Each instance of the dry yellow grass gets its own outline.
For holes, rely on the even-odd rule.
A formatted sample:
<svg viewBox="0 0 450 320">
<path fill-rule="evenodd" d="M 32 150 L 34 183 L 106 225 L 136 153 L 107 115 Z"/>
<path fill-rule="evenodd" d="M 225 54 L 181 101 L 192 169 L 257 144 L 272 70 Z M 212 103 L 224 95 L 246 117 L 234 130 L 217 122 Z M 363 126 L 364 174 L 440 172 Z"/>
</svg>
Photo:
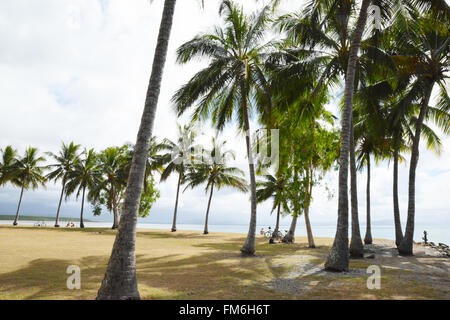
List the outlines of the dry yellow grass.
<svg viewBox="0 0 450 320">
<path fill-rule="evenodd" d="M 212 233 L 206 236 L 197 231 L 179 231 L 175 233 L 159 230 L 139 230 L 137 237 L 137 268 L 140 294 L 143 299 L 336 299 L 419 298 L 448 298 L 448 291 L 433 284 L 441 275 L 405 271 L 395 267 L 383 269 L 382 290 L 367 290 L 365 268 L 375 262 L 370 260 L 352 261 L 351 267 L 358 272 L 346 276 L 320 271 L 332 240 L 321 238 L 316 239 L 317 249 L 308 249 L 305 238 L 297 238 L 297 243 L 292 245 L 280 244 L 270 245 L 260 237 L 257 242 L 257 257 L 243 258 L 238 253 L 244 239 L 243 235 L 228 233 Z M 0 230 L 0 299 L 93 299 L 102 279 L 116 232 L 108 229 L 64 229 L 2 226 Z M 69 290 L 66 286 L 68 265 L 78 265 L 81 269 L 81 290 Z"/>
</svg>

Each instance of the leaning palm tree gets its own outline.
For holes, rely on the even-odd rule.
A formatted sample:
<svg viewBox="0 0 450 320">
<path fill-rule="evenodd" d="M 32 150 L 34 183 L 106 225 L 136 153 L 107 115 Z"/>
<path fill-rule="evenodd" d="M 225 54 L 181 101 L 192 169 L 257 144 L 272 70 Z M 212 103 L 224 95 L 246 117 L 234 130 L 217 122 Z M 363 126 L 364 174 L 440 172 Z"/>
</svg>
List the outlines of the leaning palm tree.
<svg viewBox="0 0 450 320">
<path fill-rule="evenodd" d="M 71 194 L 76 193 L 77 199 L 81 194 L 80 228 L 84 228 L 84 223 L 83 218 L 86 189 L 91 189 L 97 185 L 101 175 L 101 171 L 98 165 L 97 159 L 97 155 L 95 154 L 94 149 L 87 150 L 85 149 L 81 155 L 80 160 L 75 163 L 72 169 L 69 173 L 67 178 L 66 193 L 66 197 L 70 196 Z"/>
<path fill-rule="evenodd" d="M 46 167 L 39 164 L 46 161 L 45 157 L 38 156 L 38 149 L 36 148 L 30 147 L 25 150 L 24 156 L 16 161 L 12 170 L 12 180 L 13 184 L 21 187 L 21 191 L 19 201 L 15 218 L 13 224 L 14 226 L 18 224 L 19 214 L 24 190 L 27 190 L 31 188 L 34 190 L 41 186 L 45 187 L 46 178 L 43 174 Z"/>
<path fill-rule="evenodd" d="M 288 180 L 286 176 L 287 175 L 279 174 L 276 177 L 270 174 L 266 174 L 261 181 L 257 182 L 257 187 L 259 187 L 256 192 L 257 203 L 263 202 L 271 198 L 273 199 L 272 209 L 271 212 L 277 211 L 276 223 L 274 230 L 272 234 L 272 239 L 278 236 L 280 217 L 281 212 L 282 208 L 284 212 L 288 212 L 287 196 L 286 198 Z"/>
<path fill-rule="evenodd" d="M 55 222 L 55 227 L 59 227 L 59 217 L 62 200 L 65 192 L 65 188 L 67 181 L 68 176 L 70 172 L 73 168 L 75 164 L 79 161 L 79 157 L 78 150 L 80 147 L 80 145 L 76 145 L 72 142 L 67 145 L 63 143 L 60 151 L 57 155 L 51 152 L 46 153 L 57 162 L 48 166 L 49 169 L 54 169 L 50 173 L 46 175 L 46 179 L 55 181 L 61 180 L 62 186 L 59 202 L 58 204 Z"/>
<path fill-rule="evenodd" d="M 153 126 L 159 97 L 162 77 L 165 64 L 175 8 L 176 0 L 165 0 L 164 6 L 155 52 L 150 79 L 147 91 L 141 123 L 137 136 L 133 158 L 125 194 L 121 223 L 112 251 L 105 276 L 97 295 L 97 299 L 139 299 L 140 297 L 137 285 L 135 255 L 136 225 L 143 186 L 150 138 L 152 137 Z"/>
<path fill-rule="evenodd" d="M 11 181 L 13 172 L 14 166 L 17 160 L 17 150 L 13 149 L 13 147 L 12 146 L 8 146 L 4 149 L 0 149 L 1 156 L 0 161 L 0 186 L 2 186 Z"/>
<path fill-rule="evenodd" d="M 246 137 L 246 149 L 249 169 L 250 185 L 251 212 L 248 235 L 241 251 L 243 255 L 253 255 L 255 251 L 256 211 L 256 185 L 255 172 L 250 135 L 250 116 L 253 112 L 262 114 L 261 105 L 254 106 L 256 92 L 267 91 L 268 87 L 261 65 L 264 57 L 265 47 L 263 43 L 268 16 L 271 9 L 267 5 L 259 14 L 245 15 L 242 9 L 231 0 L 225 0 L 220 3 L 219 13 L 224 21 L 224 27 L 216 26 L 213 33 L 199 35 L 182 45 L 177 52 L 177 61 L 182 64 L 198 58 L 209 58 L 209 65 L 191 78 L 188 83 L 178 90 L 173 98 L 179 116 L 195 104 L 196 106 L 192 115 L 192 120 L 204 120 L 211 119 L 214 126 L 218 131 L 222 130 L 227 122 L 237 119 L 240 130 L 244 130 Z"/>
<path fill-rule="evenodd" d="M 421 89 L 416 78 L 434 78 L 433 71 L 426 75 L 426 68 L 434 68 L 438 75 L 445 62 L 445 58 L 441 61 L 443 65 L 435 64 L 439 58 L 435 55 L 440 55 L 448 44 L 443 43 L 441 39 L 446 39 L 445 33 L 448 33 L 448 28 L 436 26 L 437 30 L 442 29 L 445 35 L 436 33 L 436 46 L 440 41 L 443 45 L 441 49 L 426 46 L 428 42 L 433 36 L 433 32 L 429 32 L 427 37 L 419 34 L 421 15 L 426 13 L 426 19 L 434 21 L 448 21 L 450 14 L 450 9 L 444 0 L 398 0 L 390 2 L 390 14 L 392 18 L 389 27 L 382 32 L 382 37 L 387 39 L 384 44 L 398 67 L 394 83 L 398 83 L 396 88 L 391 88 L 389 78 L 375 85 L 378 89 L 370 93 L 367 101 L 372 101 L 381 95 L 388 110 L 387 125 L 388 134 L 391 140 L 392 155 L 393 161 L 393 198 L 396 244 L 398 248 L 403 239 L 398 198 L 398 163 L 403 159 L 401 153 L 405 151 L 411 151 L 417 126 L 425 126 L 421 135 L 427 140 L 428 146 L 434 148 L 435 136 L 430 128 L 421 122 L 417 121 L 420 113 L 420 103 L 417 101 L 421 95 L 419 91 L 423 91 L 422 96 L 426 96 L 425 89 Z M 447 130 L 445 105 L 449 105 L 444 102 L 444 106 L 428 107 L 423 120 L 432 119 L 442 129 Z M 428 60 L 429 67 L 427 67 L 423 53 L 414 52 L 415 48 L 419 50 L 424 47 L 434 53 L 433 59 Z M 442 85 L 442 79 L 436 81 Z M 417 41 L 418 37 L 423 39 Z M 445 89 L 440 91 L 445 93 Z"/>
<path fill-rule="evenodd" d="M 389 85 L 389 79 L 381 81 L 359 90 L 357 94 L 358 105 L 356 107 L 358 112 L 362 111 L 355 126 L 355 133 L 357 137 L 359 148 L 357 152 L 359 156 L 360 168 L 365 164 L 368 174 L 366 195 L 367 215 L 367 223 L 365 243 L 371 242 L 370 228 L 370 159 L 372 154 L 376 161 L 383 159 L 393 160 L 393 204 L 396 246 L 399 246 L 403 238 L 398 198 L 398 163 L 404 160 L 402 152 L 410 152 L 416 126 L 420 105 L 406 106 L 402 103 L 408 93 L 407 87 L 409 81 L 400 75 L 399 84 L 394 88 Z M 441 107 L 434 107 L 428 106 L 425 122 L 434 122 L 444 133 L 448 133 L 450 120 L 450 114 Z M 427 148 L 439 155 L 441 142 L 438 136 L 427 124 L 423 123 L 422 138 L 427 142 Z"/>
<path fill-rule="evenodd" d="M 177 172 L 178 174 L 177 190 L 176 195 L 172 226 L 171 231 L 174 232 L 177 230 L 176 226 L 180 186 L 184 184 L 186 171 L 193 159 L 196 147 L 195 142 L 196 132 L 192 125 L 188 125 L 182 126 L 178 124 L 178 137 L 176 142 L 166 139 L 163 140 L 164 149 L 168 151 L 163 157 L 164 158 L 163 162 L 168 163 L 161 175 L 161 181 L 165 181 L 172 173 Z"/>
<path fill-rule="evenodd" d="M 414 138 L 412 143 L 409 173 L 408 200 L 408 218 L 404 236 L 398 248 L 400 255 L 413 255 L 414 222 L 415 212 L 415 180 L 421 134 L 424 129 L 423 124 L 428 112 L 433 87 L 437 84 L 441 92 L 438 106 L 443 111 L 449 111 L 448 96 L 446 90 L 446 80 L 450 62 L 450 40 L 448 23 L 437 21 L 427 14 L 415 19 L 414 23 L 399 23 L 393 26 L 393 32 L 398 38 L 397 46 L 402 54 L 401 59 L 408 61 L 413 68 L 413 80 L 409 87 L 408 92 L 400 103 L 405 108 L 415 105 L 420 105 L 420 107 L 415 126 Z"/>
<path fill-rule="evenodd" d="M 185 189 L 189 187 L 193 188 L 201 184 L 206 183 L 205 192 L 210 193 L 209 196 L 205 219 L 204 234 L 208 234 L 208 224 L 210 207 L 214 189 L 215 188 L 219 190 L 224 187 L 232 187 L 246 193 L 248 189 L 245 179 L 243 179 L 244 173 L 239 169 L 235 167 L 230 167 L 226 165 L 227 159 L 228 157 L 235 158 L 234 152 L 231 150 L 224 150 L 225 142 L 217 142 L 214 137 L 212 140 L 212 149 L 204 154 L 205 158 L 201 162 L 190 167 L 189 173 L 187 174 L 186 179 L 188 183 Z"/>
</svg>

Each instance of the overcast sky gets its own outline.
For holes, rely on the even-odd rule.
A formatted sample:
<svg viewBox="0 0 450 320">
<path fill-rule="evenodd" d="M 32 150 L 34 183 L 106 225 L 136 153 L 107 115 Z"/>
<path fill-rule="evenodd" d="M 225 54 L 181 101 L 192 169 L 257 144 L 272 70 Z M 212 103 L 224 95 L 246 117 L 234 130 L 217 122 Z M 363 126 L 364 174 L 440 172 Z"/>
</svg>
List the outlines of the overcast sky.
<svg viewBox="0 0 450 320">
<path fill-rule="evenodd" d="M 135 141 L 145 97 L 162 9 L 163 0 L 156 0 L 150 5 L 148 0 L 1 0 L 0 8 L 0 146 L 13 145 L 22 154 L 27 145 L 38 147 L 41 152 L 58 150 L 62 141 L 74 141 L 88 148 L 102 149 L 106 147 Z M 178 0 L 154 130 L 158 137 L 176 138 L 176 118 L 169 100 L 174 92 L 207 62 L 201 61 L 182 66 L 175 64 L 175 49 L 198 33 L 207 31 L 220 21 L 218 17 L 218 1 L 207 0 L 205 10 L 201 10 L 197 0 Z M 440 157 L 422 148 L 417 174 L 416 221 L 449 224 L 450 140 L 443 137 L 443 151 Z M 212 202 L 210 223 L 233 223 L 248 224 L 250 206 L 248 195 L 224 189 L 215 194 Z M 373 220 L 392 220 L 392 166 L 381 162 L 373 171 L 372 192 L 372 208 Z M 316 188 L 311 211 L 311 224 L 335 223 L 337 212 L 337 171 L 326 175 L 323 186 Z M 55 215 L 60 187 L 49 182 L 46 190 L 28 191 L 24 194 L 21 213 L 28 214 Z M 181 223 L 203 222 L 207 201 L 203 187 L 180 194 L 179 221 Z M 161 195 L 146 222 L 171 222 L 176 189 L 176 176 L 158 185 Z M 0 188 L 0 214 L 15 214 L 20 190 L 10 186 Z M 404 163 L 400 168 L 400 201 L 402 220 L 406 220 L 408 166 Z M 245 150 L 244 140 L 236 134 L 236 127 L 230 126 L 222 135 L 241 156 Z M 365 194 L 366 174 L 364 170 L 358 177 L 359 197 L 361 220 L 365 220 Z M 79 214 L 80 202 L 71 199 L 62 205 L 61 216 L 75 216 Z M 270 214 L 270 202 L 258 207 L 258 224 L 275 224 Z M 285 0 L 282 10 L 299 10 L 299 1 Z M 203 128 L 204 135 L 200 140 L 208 142 L 213 132 L 206 124 Z M 257 7 L 253 1 L 245 1 L 245 9 L 249 11 Z M 112 220 L 111 214 L 105 212 L 101 219 Z M 339 116 L 335 105 L 329 105 L 329 109 Z M 239 161 L 238 166 L 247 171 L 245 162 Z M 283 224 L 289 224 L 290 218 L 283 218 Z M 89 211 L 85 218 L 93 217 Z M 329 192 L 336 194 L 331 199 Z"/>
</svg>

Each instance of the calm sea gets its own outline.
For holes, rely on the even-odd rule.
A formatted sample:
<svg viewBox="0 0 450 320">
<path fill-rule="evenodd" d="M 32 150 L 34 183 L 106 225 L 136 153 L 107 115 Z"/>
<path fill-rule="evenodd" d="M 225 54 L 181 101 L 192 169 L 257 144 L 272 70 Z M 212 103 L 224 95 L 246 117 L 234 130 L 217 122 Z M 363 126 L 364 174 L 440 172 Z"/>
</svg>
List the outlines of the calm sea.
<svg viewBox="0 0 450 320">
<path fill-rule="evenodd" d="M 425 229 L 428 233 L 428 240 L 436 243 L 440 242 L 450 244 L 450 231 L 448 227 L 432 225 L 416 224 L 414 240 L 418 242 L 422 241 L 423 232 Z M 372 237 L 375 238 L 389 239 L 394 240 L 395 238 L 394 226 L 376 225 L 372 225 Z M 209 225 L 209 232 L 229 232 L 245 234 L 248 232 L 248 225 Z M 317 237 L 334 237 L 336 230 L 336 226 L 316 226 L 312 225 L 313 235 Z M 160 229 L 170 230 L 172 224 L 160 224 L 138 223 L 137 228 Z M 185 230 L 202 231 L 204 226 L 201 224 L 177 224 L 177 230 Z M 85 227 L 111 227 L 112 222 L 85 222 Z M 303 224 L 297 225 L 296 236 L 306 236 L 305 228 Z M 34 225 L 37 221 L 27 221 L 19 221 L 19 225 Z M 257 234 L 263 227 L 267 231 L 268 225 L 259 225 L 257 228 Z M 0 224 L 12 225 L 12 221 L 8 221 L 0 220 Z M 289 230 L 289 225 L 281 225 L 280 230 Z M 53 226 L 53 221 L 46 221 L 47 226 Z M 362 225 L 361 230 L 362 237 L 364 237 L 365 229 Z M 61 222 L 62 227 L 68 222 Z M 78 227 L 78 222 L 74 224 Z"/>
</svg>

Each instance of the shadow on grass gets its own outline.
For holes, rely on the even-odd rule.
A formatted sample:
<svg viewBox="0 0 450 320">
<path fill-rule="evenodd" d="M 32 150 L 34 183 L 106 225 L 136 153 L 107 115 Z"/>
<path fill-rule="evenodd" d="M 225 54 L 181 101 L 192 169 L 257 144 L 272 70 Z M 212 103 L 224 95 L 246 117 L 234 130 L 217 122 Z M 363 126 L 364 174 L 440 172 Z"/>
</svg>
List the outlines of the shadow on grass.
<svg viewBox="0 0 450 320">
<path fill-rule="evenodd" d="M 96 284 L 99 284 L 102 279 L 101 275 L 104 271 L 104 267 L 107 260 L 106 256 L 97 257 L 95 256 L 89 256 L 81 259 L 81 261 L 72 261 L 61 259 L 37 259 L 30 262 L 27 266 L 12 272 L 0 274 L 0 293 L 3 299 L 84 299 L 91 298 L 96 289 Z M 68 290 L 66 281 L 71 274 L 67 274 L 66 271 L 69 265 L 78 265 L 81 270 L 81 290 Z"/>
<path fill-rule="evenodd" d="M 153 257 L 146 255 L 137 255 L 137 272 L 142 298 L 149 299 L 287 299 L 291 297 L 267 287 L 262 284 L 276 275 L 270 260 L 280 255 L 294 253 L 298 254 L 305 249 L 306 244 L 297 244 L 289 245 L 285 244 L 269 245 L 263 238 L 257 241 L 257 256 L 253 258 L 241 258 L 239 250 L 245 238 L 230 238 L 221 243 L 212 241 L 215 237 L 208 235 L 183 234 L 175 235 L 169 233 L 147 232 L 141 232 L 140 237 L 172 238 L 205 239 L 203 243 L 194 243 L 190 246 L 207 250 L 201 250 L 190 256 L 169 253 L 161 256 Z M 109 255 L 93 256 L 87 255 L 78 259 L 73 260 L 63 259 L 36 259 L 20 269 L 10 272 L 0 274 L 0 297 L 4 299 L 94 299 L 103 278 Z M 78 265 L 81 269 L 81 290 L 67 290 L 66 281 L 69 276 L 66 272 L 68 265 Z M 108 229 L 90 229 L 81 230 L 93 234 L 100 232 L 107 234 L 116 232 Z M 58 229 L 48 228 L 53 231 Z"/>
<path fill-rule="evenodd" d="M 250 280 L 256 280 L 267 272 L 264 262 L 258 265 L 257 260 L 250 260 L 240 261 L 235 259 L 229 263 L 225 260 L 233 258 L 225 256 L 220 253 L 204 253 L 188 258 L 180 258 L 175 255 L 169 255 L 151 258 L 143 256 L 137 256 L 137 268 L 138 278 L 142 299 L 262 299 L 283 298 L 270 289 L 257 285 L 252 284 Z M 26 266 L 12 272 L 0 274 L 0 295 L 2 299 L 94 299 L 104 274 L 108 260 L 108 256 L 87 256 L 78 261 L 72 261 L 61 259 L 37 259 L 32 261 Z M 69 276 L 66 272 L 69 265 L 79 265 L 81 269 L 81 290 L 68 290 L 66 283 Z"/>
</svg>

